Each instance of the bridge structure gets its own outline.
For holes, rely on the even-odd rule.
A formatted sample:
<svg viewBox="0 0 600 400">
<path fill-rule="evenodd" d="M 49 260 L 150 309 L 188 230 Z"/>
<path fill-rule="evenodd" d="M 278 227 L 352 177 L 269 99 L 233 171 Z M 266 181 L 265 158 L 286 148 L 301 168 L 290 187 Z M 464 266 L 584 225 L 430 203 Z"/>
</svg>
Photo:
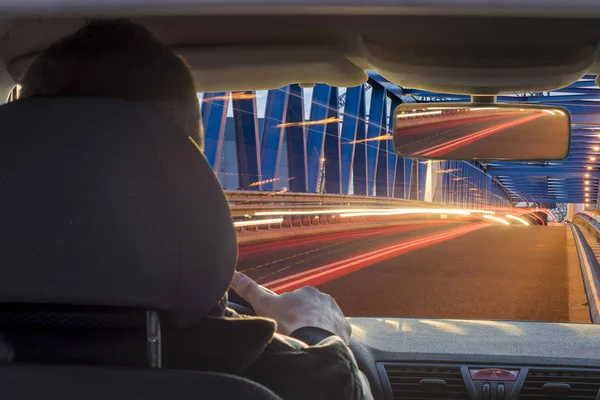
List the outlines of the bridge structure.
<svg viewBox="0 0 600 400">
<path fill-rule="evenodd" d="M 550 92 L 516 93 L 498 96 L 498 102 L 517 102 L 564 106 L 570 111 L 572 122 L 572 132 L 569 155 L 565 160 L 553 162 L 512 162 L 428 161 L 398 157 L 394 152 L 391 137 L 394 109 L 401 104 L 429 102 L 465 102 L 470 100 L 468 96 L 437 93 L 397 86 L 375 72 L 369 72 L 369 82 L 358 87 L 340 88 L 317 83 L 312 89 L 294 85 L 262 92 L 203 93 L 200 98 L 205 141 L 205 155 L 226 189 L 261 191 L 371 196 L 421 201 L 474 208 L 508 207 L 520 203 L 550 207 L 558 203 L 576 203 L 598 207 L 598 187 L 600 172 L 600 91 L 594 82 L 595 76 L 589 75 L 567 87 Z"/>
</svg>

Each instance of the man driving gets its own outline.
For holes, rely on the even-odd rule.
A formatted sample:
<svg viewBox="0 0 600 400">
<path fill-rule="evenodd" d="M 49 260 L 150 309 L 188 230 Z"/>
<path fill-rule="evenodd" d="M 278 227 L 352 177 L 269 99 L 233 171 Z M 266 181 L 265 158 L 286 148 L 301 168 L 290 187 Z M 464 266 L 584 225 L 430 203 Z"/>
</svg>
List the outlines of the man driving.
<svg viewBox="0 0 600 400">
<path fill-rule="evenodd" d="M 185 357 L 165 357 L 164 367 L 169 368 L 202 369 L 233 373 L 252 379 L 268 387 L 284 398 L 305 399 L 356 399 L 371 398 L 368 382 L 359 370 L 349 347 L 351 327 L 334 299 L 312 287 L 305 287 L 292 292 L 278 295 L 264 288 L 243 274 L 235 273 L 231 288 L 252 307 L 258 317 L 242 316 L 227 306 L 227 294 L 208 320 L 198 327 L 182 332 L 164 332 L 165 354 L 169 354 L 170 348 L 180 346 Z M 144 27 L 126 20 L 91 22 L 79 30 L 52 44 L 35 58 L 22 80 L 21 97 L 51 95 L 74 96 L 104 96 L 142 103 L 170 120 L 203 149 L 203 137 L 198 98 L 190 71 L 183 60 Z M 125 355 L 114 354 L 114 363 L 134 363 Z M 199 340 L 195 332 L 201 332 L 208 341 Z"/>
</svg>

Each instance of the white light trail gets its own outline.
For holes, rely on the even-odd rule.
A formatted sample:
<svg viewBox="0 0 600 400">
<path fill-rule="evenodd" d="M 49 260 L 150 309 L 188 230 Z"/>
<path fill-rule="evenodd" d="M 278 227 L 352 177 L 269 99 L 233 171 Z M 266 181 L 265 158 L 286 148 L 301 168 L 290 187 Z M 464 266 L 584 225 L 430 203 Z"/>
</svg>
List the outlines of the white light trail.
<svg viewBox="0 0 600 400">
<path fill-rule="evenodd" d="M 275 218 L 273 219 L 267 219 L 252 221 L 242 221 L 234 222 L 234 227 L 254 226 L 272 224 L 282 223 L 283 222 L 283 218 Z"/>
<path fill-rule="evenodd" d="M 484 215 L 484 218 L 498 222 L 503 224 L 507 225 L 511 224 L 509 222 L 501 218 L 489 215 Z"/>
<path fill-rule="evenodd" d="M 297 215 L 308 215 L 331 214 L 337 214 L 351 212 L 366 212 L 364 211 L 372 212 L 381 211 L 381 209 L 333 209 L 331 210 L 316 210 L 294 211 L 273 211 L 255 212 L 254 216 L 274 216 Z"/>
<path fill-rule="evenodd" d="M 469 216 L 471 213 L 467 210 L 445 209 L 419 209 L 415 208 L 413 209 L 406 209 L 384 210 L 378 210 L 358 212 L 344 213 L 340 214 L 340 217 L 344 218 L 348 217 L 371 216 L 384 216 L 395 215 L 418 214 L 437 214 L 458 215 Z"/>
<path fill-rule="evenodd" d="M 508 214 L 507 213 L 506 218 L 514 220 L 519 222 L 523 224 L 524 225 L 528 226 L 531 224 L 524 219 L 523 218 Z"/>
<path fill-rule="evenodd" d="M 290 211 L 262 211 L 253 213 L 256 216 L 282 216 L 309 215 L 338 214 L 342 217 L 367 216 L 384 215 L 423 214 L 438 214 L 461 215 L 467 216 L 473 214 L 495 214 L 495 211 L 485 210 L 433 208 L 403 208 L 385 209 L 378 208 L 374 209 L 338 209 Z"/>
<path fill-rule="evenodd" d="M 438 115 L 442 113 L 442 111 L 430 111 L 428 112 L 415 113 L 405 114 L 400 114 L 396 116 L 397 119 L 401 119 L 406 118 L 417 116 L 432 115 Z"/>
</svg>

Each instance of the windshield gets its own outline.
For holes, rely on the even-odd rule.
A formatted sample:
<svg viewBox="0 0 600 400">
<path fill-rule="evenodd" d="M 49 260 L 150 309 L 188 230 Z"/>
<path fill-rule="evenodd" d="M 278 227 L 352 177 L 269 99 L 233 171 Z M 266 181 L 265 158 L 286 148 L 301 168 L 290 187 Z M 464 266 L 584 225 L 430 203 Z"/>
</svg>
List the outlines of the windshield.
<svg viewBox="0 0 600 400">
<path fill-rule="evenodd" d="M 395 91 L 371 78 L 368 85 L 341 89 L 321 84 L 309 89 L 294 85 L 268 91 L 199 94 L 202 109 L 206 155 L 227 194 L 238 231 L 239 245 L 238 269 L 278 294 L 311 284 L 334 297 L 347 316 L 525 320 L 590 323 L 585 272 L 578 259 L 577 244 L 567 220 L 573 220 L 579 211 L 595 209 L 597 188 L 595 153 L 600 150 L 600 140 L 595 136 L 575 145 L 590 154 L 576 174 L 565 175 L 548 163 L 423 160 L 403 158 L 394 153 L 392 134 L 393 111 L 399 104 L 444 102 L 443 95 L 424 94 L 394 85 Z M 594 231 L 579 218 L 582 236 L 594 242 Z M 573 129 L 572 142 L 578 140 L 578 130 Z"/>
</svg>

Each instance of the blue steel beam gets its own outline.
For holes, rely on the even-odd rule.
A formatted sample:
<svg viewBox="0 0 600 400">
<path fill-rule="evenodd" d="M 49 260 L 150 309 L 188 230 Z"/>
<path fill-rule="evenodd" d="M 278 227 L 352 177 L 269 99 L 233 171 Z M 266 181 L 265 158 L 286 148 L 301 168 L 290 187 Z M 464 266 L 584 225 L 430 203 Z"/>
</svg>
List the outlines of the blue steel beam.
<svg viewBox="0 0 600 400">
<path fill-rule="evenodd" d="M 446 189 L 447 193 L 446 197 L 451 205 L 456 205 L 458 197 L 458 187 L 460 176 L 460 172 L 458 168 L 458 161 L 448 161 L 446 168 L 453 172 L 448 173 L 448 184 Z"/>
<path fill-rule="evenodd" d="M 571 88 L 590 87 L 596 87 L 595 82 L 594 80 L 579 80 L 567 86 L 567 88 Z"/>
<path fill-rule="evenodd" d="M 548 177 L 546 176 L 559 177 L 577 177 L 584 178 L 586 174 L 590 177 L 600 177 L 600 171 L 588 170 L 581 168 L 576 169 L 572 168 L 562 168 L 530 167 L 518 168 L 496 167 L 491 167 L 487 170 L 491 175 L 500 177 L 519 176 Z"/>
<path fill-rule="evenodd" d="M 523 194 L 539 192 L 544 191 L 542 192 L 556 194 L 579 193 L 582 193 L 584 188 L 583 186 L 579 187 L 563 188 L 559 188 L 555 187 L 553 188 L 545 187 L 541 185 L 527 185 L 530 186 L 526 189 L 520 190 L 519 193 Z M 505 186 L 510 189 L 515 189 L 516 185 L 511 185 L 506 182 Z"/>
<path fill-rule="evenodd" d="M 597 101 L 584 100 L 572 101 L 568 101 L 561 102 L 557 104 L 552 105 L 558 105 L 566 107 L 573 113 L 585 113 L 594 112 L 590 110 L 599 109 L 600 105 Z"/>
<path fill-rule="evenodd" d="M 304 123 L 305 119 L 303 89 L 298 85 L 291 85 L 289 94 L 286 121 L 289 125 L 286 129 L 285 133 L 287 140 L 287 148 L 289 179 L 289 189 L 293 192 L 308 192 L 307 171 L 306 146 L 306 131 Z"/>
<path fill-rule="evenodd" d="M 538 189 L 533 188 L 530 190 L 521 190 L 520 188 L 516 188 L 508 186 L 509 190 L 514 190 L 519 189 L 518 194 L 525 196 L 545 195 L 562 196 L 583 196 L 584 193 L 583 188 L 577 189 L 560 191 L 554 190 L 546 190 L 543 188 L 536 188 Z M 588 194 L 592 192 L 587 192 Z"/>
<path fill-rule="evenodd" d="M 387 154 L 387 197 L 396 197 L 395 191 L 396 189 L 396 183 L 397 163 L 402 162 L 396 154 L 394 149 L 393 140 L 386 140 Z M 394 111 L 402 102 L 402 100 L 394 96 L 391 100 L 391 107 L 390 109 L 388 126 L 390 130 L 394 129 L 393 128 L 394 120 Z M 388 133 L 392 134 L 391 131 Z"/>
<path fill-rule="evenodd" d="M 386 121 L 384 114 L 386 92 L 384 88 L 376 84 L 372 85 L 367 134 L 367 141 L 382 136 L 386 131 L 385 127 Z M 366 142 L 367 172 L 367 195 L 374 195 L 375 189 L 375 177 L 377 169 L 379 149 L 379 142 Z"/>
<path fill-rule="evenodd" d="M 509 187 L 518 185 L 525 184 L 532 188 L 542 186 L 542 185 L 549 190 L 560 191 L 565 191 L 573 189 L 582 189 L 587 186 L 583 183 L 583 179 L 579 179 L 578 178 L 579 182 L 561 182 L 559 181 L 554 183 L 550 182 L 538 182 L 530 180 L 522 179 L 524 180 L 511 180 L 506 182 L 505 186 Z M 590 185 L 594 185 L 590 183 Z M 594 180 L 596 182 L 598 181 Z"/>
<path fill-rule="evenodd" d="M 404 94 L 404 88 L 401 87 L 395 84 L 390 82 L 378 73 L 375 71 L 368 71 L 369 80 L 373 83 L 375 83 L 380 86 L 384 88 L 391 96 L 400 99 Z"/>
<path fill-rule="evenodd" d="M 341 194 L 350 194 L 352 170 L 355 154 L 355 142 L 357 139 L 357 134 L 360 123 L 364 126 L 364 121 L 359 115 L 365 115 L 364 106 L 363 85 L 355 87 L 348 88 L 346 92 L 346 96 L 344 112 L 341 131 L 340 157 L 341 167 Z"/>
<path fill-rule="evenodd" d="M 584 197 L 583 192 L 574 193 L 576 192 L 570 193 L 554 193 L 542 191 L 524 192 L 519 192 L 520 196 L 528 198 L 532 198 L 536 199 L 541 198 L 554 198 L 558 199 L 562 198 L 566 199 L 581 198 L 586 198 L 590 200 L 595 200 L 597 197 Z"/>
<path fill-rule="evenodd" d="M 382 197 L 390 197 L 390 189 L 388 186 L 389 179 L 388 174 L 388 156 L 389 150 L 393 151 L 393 145 L 390 145 L 391 141 L 386 139 L 373 142 L 373 144 L 377 144 L 378 148 L 378 156 L 375 179 L 375 195 Z M 387 97 L 384 95 L 381 122 L 380 137 L 389 134 L 386 126 L 388 122 L 387 117 Z"/>
<path fill-rule="evenodd" d="M 600 88 L 596 87 L 576 87 L 570 86 L 568 87 L 556 90 L 553 92 L 566 93 L 582 94 L 595 95 L 596 97 L 600 97 Z M 592 85 L 594 85 L 593 83 L 592 81 Z"/>
<path fill-rule="evenodd" d="M 290 87 L 286 86 L 285 88 L 273 90 L 269 90 L 267 97 L 267 102 L 261 141 L 262 186 L 262 190 L 273 191 L 275 180 L 280 179 L 279 170 L 280 159 L 287 114 Z"/>
<path fill-rule="evenodd" d="M 508 188 L 513 189 L 516 187 L 523 186 L 522 191 L 524 193 L 528 191 L 536 191 L 542 189 L 548 191 L 559 193 L 564 193 L 571 192 L 574 190 L 583 190 L 584 185 L 576 186 L 567 185 L 561 186 L 549 186 L 542 183 L 509 181 L 507 181 L 503 184 Z"/>
<path fill-rule="evenodd" d="M 338 123 L 328 123 L 326 127 L 326 133 L 324 146 L 325 166 L 325 188 L 327 193 L 336 194 L 341 194 L 341 172 L 340 143 L 340 128 Z M 337 87 L 331 87 L 327 111 L 327 120 L 340 120 L 337 104 L 339 93 Z"/>
<path fill-rule="evenodd" d="M 457 204 L 462 206 L 465 202 L 465 197 L 467 185 L 468 177 L 466 173 L 465 163 L 457 162 L 457 170 L 458 168 L 457 175 L 461 178 L 457 183 L 456 193 L 457 195 Z"/>
<path fill-rule="evenodd" d="M 317 188 L 319 183 L 321 157 L 323 156 L 323 150 L 327 126 L 326 120 L 329 113 L 330 99 L 332 90 L 330 86 L 323 84 L 318 84 L 314 87 L 310 116 L 310 121 L 313 123 L 321 121 L 322 123 L 311 125 L 307 127 L 307 170 L 308 192 L 317 192 Z M 337 110 L 337 95 L 335 101 L 335 107 Z"/>
<path fill-rule="evenodd" d="M 352 171 L 353 177 L 353 184 L 354 194 L 361 195 L 367 195 L 367 167 L 366 144 L 364 141 L 366 138 L 366 122 L 364 94 L 363 87 L 361 85 L 360 89 L 363 93 L 361 97 L 358 118 L 358 123 L 356 132 L 355 149 Z"/>
<path fill-rule="evenodd" d="M 233 115 L 235 126 L 237 157 L 238 166 L 239 188 L 243 190 L 260 190 L 260 185 L 249 186 L 260 181 L 261 175 L 260 150 L 260 141 L 255 92 L 242 92 L 247 96 L 234 96 L 233 101 Z"/>
<path fill-rule="evenodd" d="M 204 134 L 204 153 L 210 165 L 214 171 L 218 171 L 221 157 L 229 100 L 229 94 L 224 92 L 217 92 L 215 93 L 204 93 L 202 97 L 201 112 Z"/>
<path fill-rule="evenodd" d="M 584 177 L 571 178 L 563 180 L 556 180 L 555 178 L 535 177 L 528 179 L 514 177 L 504 185 L 506 186 L 517 185 L 527 183 L 529 187 L 536 187 L 542 185 L 550 190 L 566 190 L 574 188 L 583 188 L 585 185 L 584 181 L 589 181 L 588 185 L 598 181 L 597 179 L 591 178 L 582 178 Z"/>
</svg>

